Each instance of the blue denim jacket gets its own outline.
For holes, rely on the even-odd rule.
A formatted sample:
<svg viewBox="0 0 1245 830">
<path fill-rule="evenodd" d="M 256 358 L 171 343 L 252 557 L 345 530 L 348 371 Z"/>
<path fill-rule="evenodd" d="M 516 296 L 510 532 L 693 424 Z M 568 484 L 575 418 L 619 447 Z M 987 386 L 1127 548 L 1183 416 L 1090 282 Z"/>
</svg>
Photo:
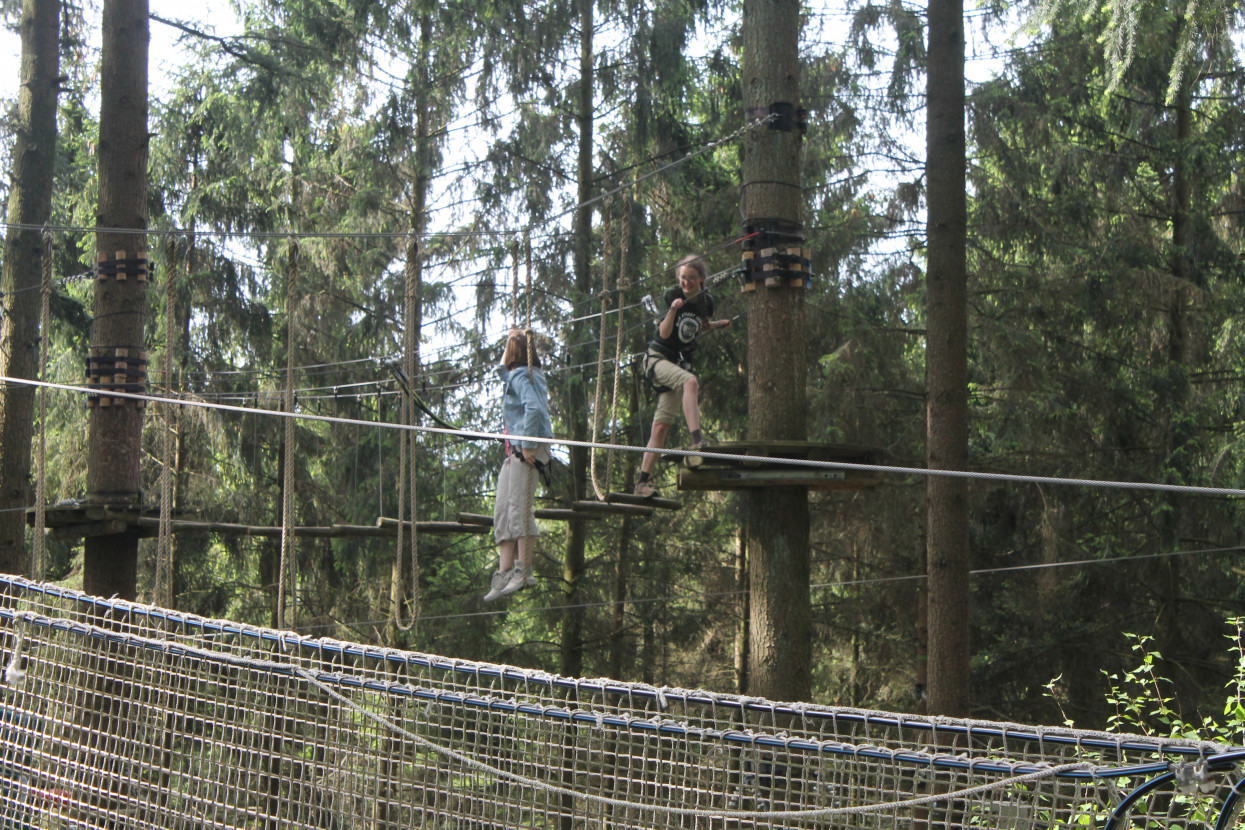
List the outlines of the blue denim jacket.
<svg viewBox="0 0 1245 830">
<path fill-rule="evenodd" d="M 545 375 L 543 369 L 518 366 L 512 370 L 498 366 L 498 374 L 505 385 L 503 401 L 503 419 L 506 433 L 513 436 L 553 437 Z M 547 445 L 529 441 L 511 441 L 522 449 L 547 449 Z"/>
</svg>

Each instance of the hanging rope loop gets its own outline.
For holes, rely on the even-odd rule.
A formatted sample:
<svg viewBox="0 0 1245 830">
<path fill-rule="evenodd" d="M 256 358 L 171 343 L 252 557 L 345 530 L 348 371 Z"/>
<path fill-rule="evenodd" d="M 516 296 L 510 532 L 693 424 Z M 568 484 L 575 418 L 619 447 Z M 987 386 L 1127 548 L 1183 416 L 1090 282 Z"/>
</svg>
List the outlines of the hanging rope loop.
<svg viewBox="0 0 1245 830">
<path fill-rule="evenodd" d="M 287 573 L 289 581 L 288 591 L 293 601 L 297 602 L 297 569 L 294 526 L 295 498 L 294 466 L 295 444 L 295 418 L 285 418 L 282 490 L 282 526 L 277 595 L 277 628 L 287 629 L 286 616 Z M 296 313 L 298 282 L 299 247 L 297 238 L 290 237 L 288 250 L 287 281 L 287 357 L 284 397 L 284 410 L 292 416 L 295 410 L 294 377 L 295 371 Z"/>
<path fill-rule="evenodd" d="M 511 318 L 514 326 L 519 326 L 521 321 L 520 310 L 520 257 L 519 244 L 516 239 L 511 245 L 512 279 L 511 308 Z"/>
<path fill-rule="evenodd" d="M 533 303 L 532 274 L 532 250 L 530 232 L 525 234 L 524 240 L 526 268 L 526 290 L 527 300 L 526 321 L 525 328 L 532 329 Z"/>
<path fill-rule="evenodd" d="M 153 604 L 162 607 L 172 607 L 173 540 L 172 529 L 173 475 L 173 437 L 176 431 L 176 421 L 180 408 L 170 401 L 161 407 L 164 418 L 161 446 L 159 527 L 152 590 Z M 178 237 L 170 236 L 166 242 L 165 269 L 167 276 L 165 298 L 165 346 L 163 360 L 164 383 L 167 395 L 171 398 L 175 397 L 173 370 L 173 354 L 175 346 L 175 294 L 178 257 Z"/>
<path fill-rule="evenodd" d="M 420 615 L 418 542 L 417 456 L 418 446 L 411 429 L 402 429 L 399 442 L 400 448 L 397 539 L 394 564 L 392 569 L 390 599 L 390 616 L 395 627 L 405 632 L 412 630 Z M 406 244 L 405 289 L 404 366 L 409 386 L 401 408 L 402 424 L 407 427 L 414 426 L 415 410 L 414 400 L 416 379 L 419 368 L 418 350 L 419 342 L 419 244 L 415 234 L 410 234 Z M 410 515 L 409 552 L 409 597 L 404 597 L 403 578 L 406 545 L 404 516 L 408 506 Z M 403 618 L 402 608 L 404 599 L 409 599 L 410 609 L 409 621 Z"/>
<path fill-rule="evenodd" d="M 45 579 L 48 559 L 46 532 L 46 476 L 48 399 L 51 389 L 41 388 L 38 393 L 39 442 L 37 452 L 37 465 L 35 501 L 35 524 L 30 569 L 33 580 Z M 52 233 L 45 228 L 42 233 L 42 252 L 39 377 L 44 382 L 48 381 L 48 365 L 50 329 L 50 300 L 51 296 L 54 243 Z"/>
<path fill-rule="evenodd" d="M 616 441 L 618 420 L 618 409 L 622 360 L 622 347 L 624 336 L 624 315 L 627 307 L 626 293 L 630 288 L 629 267 L 629 244 L 631 229 L 631 210 L 632 202 L 625 192 L 621 198 L 621 228 L 619 244 L 619 265 L 615 284 L 618 297 L 617 323 L 615 337 L 614 374 L 613 378 L 610 427 L 612 444 Z M 612 481 L 615 456 L 615 450 L 612 448 L 607 451 L 606 481 Z M 603 317 L 602 328 L 605 322 Z"/>
<path fill-rule="evenodd" d="M 606 346 L 606 319 L 611 300 L 610 295 L 609 280 L 613 254 L 613 224 L 611 217 L 614 200 L 611 196 L 605 203 L 603 212 L 605 216 L 601 270 L 602 280 L 600 295 L 601 312 L 599 326 L 599 338 L 593 406 L 592 425 L 592 444 L 598 443 L 602 417 L 601 399 L 604 382 L 603 365 Z M 605 495 L 598 480 L 597 467 L 598 452 L 595 448 L 590 451 L 590 479 L 597 501 L 605 501 Z M 605 488 L 608 489 L 608 477 Z"/>
</svg>

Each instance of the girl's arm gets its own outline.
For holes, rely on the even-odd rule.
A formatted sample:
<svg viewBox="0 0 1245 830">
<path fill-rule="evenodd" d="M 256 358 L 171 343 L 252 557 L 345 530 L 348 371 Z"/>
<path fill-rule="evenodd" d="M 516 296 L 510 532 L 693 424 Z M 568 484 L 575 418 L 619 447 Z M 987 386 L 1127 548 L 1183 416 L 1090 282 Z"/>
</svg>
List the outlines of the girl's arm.
<svg viewBox="0 0 1245 830">
<path fill-rule="evenodd" d="M 543 420 L 548 418 L 547 406 L 539 394 L 529 372 L 519 374 L 518 390 L 524 409 L 524 435 L 531 436 L 540 434 Z M 531 452 L 533 458 L 540 445 L 530 442 L 522 442 L 525 457 Z"/>
</svg>

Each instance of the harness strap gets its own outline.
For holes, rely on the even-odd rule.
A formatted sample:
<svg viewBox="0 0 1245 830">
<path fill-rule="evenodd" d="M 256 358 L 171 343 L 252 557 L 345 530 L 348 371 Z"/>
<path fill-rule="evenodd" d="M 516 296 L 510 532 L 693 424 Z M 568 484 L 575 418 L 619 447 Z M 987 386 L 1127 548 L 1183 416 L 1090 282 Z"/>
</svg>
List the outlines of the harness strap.
<svg viewBox="0 0 1245 830">
<path fill-rule="evenodd" d="M 659 395 L 674 390 L 657 382 L 655 371 L 657 363 L 663 360 L 673 363 L 686 370 L 690 370 L 688 363 L 684 360 L 681 354 L 678 359 L 673 359 L 646 351 L 644 358 L 644 369 L 645 379 L 654 393 Z"/>
<path fill-rule="evenodd" d="M 658 361 L 664 359 L 650 353 L 646 352 L 644 358 L 644 373 L 645 379 L 650 388 L 655 394 L 659 395 L 672 390 L 668 387 L 662 385 L 657 382 L 655 374 L 655 366 Z"/>
</svg>

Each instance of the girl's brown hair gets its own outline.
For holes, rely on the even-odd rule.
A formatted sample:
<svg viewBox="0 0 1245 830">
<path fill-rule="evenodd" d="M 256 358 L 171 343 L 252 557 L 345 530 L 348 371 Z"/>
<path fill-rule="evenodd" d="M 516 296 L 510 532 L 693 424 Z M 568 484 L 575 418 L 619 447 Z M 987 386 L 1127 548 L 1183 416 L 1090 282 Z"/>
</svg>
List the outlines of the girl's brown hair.
<svg viewBox="0 0 1245 830">
<path fill-rule="evenodd" d="M 507 339 L 502 359 L 502 363 L 508 371 L 513 369 L 517 366 L 530 366 L 538 369 L 541 365 L 539 355 L 535 348 L 529 349 L 529 331 L 523 331 L 512 329 Z"/>
<path fill-rule="evenodd" d="M 689 254 L 680 259 L 675 267 L 675 273 L 676 277 L 682 267 L 689 266 L 698 272 L 699 276 L 702 281 L 706 279 L 707 275 L 707 268 L 703 260 L 694 254 Z"/>
</svg>

